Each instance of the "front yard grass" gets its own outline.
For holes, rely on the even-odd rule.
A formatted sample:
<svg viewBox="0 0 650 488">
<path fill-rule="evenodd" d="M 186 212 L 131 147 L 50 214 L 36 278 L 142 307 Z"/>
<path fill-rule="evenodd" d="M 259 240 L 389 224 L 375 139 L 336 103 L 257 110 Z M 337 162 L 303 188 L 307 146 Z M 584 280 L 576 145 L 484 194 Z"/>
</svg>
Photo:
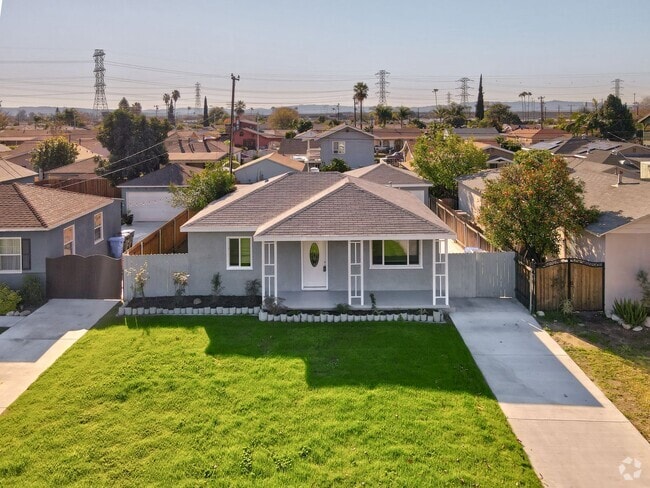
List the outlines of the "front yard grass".
<svg viewBox="0 0 650 488">
<path fill-rule="evenodd" d="M 581 313 L 568 319 L 560 314 L 550 313 L 541 321 L 552 336 L 587 375 L 634 425 L 646 439 L 650 441 L 650 330 L 646 328 L 639 332 L 627 330 L 598 313 Z"/>
<path fill-rule="evenodd" d="M 261 323 L 252 318 L 194 317 L 129 317 L 91 330 L 0 417 L 0 486 L 257 486 L 541 486 L 528 460 L 454 326 L 416 323 L 312 324 Z"/>
</svg>

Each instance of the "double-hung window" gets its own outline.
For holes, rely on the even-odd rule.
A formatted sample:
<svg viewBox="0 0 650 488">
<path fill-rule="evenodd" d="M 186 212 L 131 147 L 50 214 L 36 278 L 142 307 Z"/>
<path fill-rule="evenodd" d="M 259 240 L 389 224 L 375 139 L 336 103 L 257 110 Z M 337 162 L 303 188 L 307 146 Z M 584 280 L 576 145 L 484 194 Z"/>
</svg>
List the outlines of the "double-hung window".
<svg viewBox="0 0 650 488">
<path fill-rule="evenodd" d="M 332 144 L 332 152 L 335 154 L 345 154 L 345 141 L 333 141 Z"/>
<path fill-rule="evenodd" d="M 417 240 L 373 240 L 371 244 L 372 258 L 372 267 L 414 267 L 418 268 L 422 267 L 421 262 L 421 241 Z"/>
<path fill-rule="evenodd" d="M 93 220 L 94 238 L 94 243 L 97 244 L 103 240 L 103 212 L 99 212 L 94 214 Z"/>
<path fill-rule="evenodd" d="M 251 237 L 227 237 L 227 269 L 237 270 L 240 269 L 252 269 L 252 241 Z"/>
<path fill-rule="evenodd" d="M 74 225 L 63 228 L 63 255 L 71 255 L 75 254 L 75 229 Z"/>
<path fill-rule="evenodd" d="M 0 273 L 18 273 L 22 271 L 22 259 L 21 238 L 0 238 Z"/>
</svg>

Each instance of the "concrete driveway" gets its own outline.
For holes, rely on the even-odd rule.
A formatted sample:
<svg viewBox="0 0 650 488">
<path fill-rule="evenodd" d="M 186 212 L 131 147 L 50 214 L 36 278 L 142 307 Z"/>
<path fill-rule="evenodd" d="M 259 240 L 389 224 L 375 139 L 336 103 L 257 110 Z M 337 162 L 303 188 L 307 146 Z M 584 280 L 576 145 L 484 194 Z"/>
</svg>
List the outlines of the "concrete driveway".
<svg viewBox="0 0 650 488">
<path fill-rule="evenodd" d="M 117 304 L 118 300 L 107 300 L 55 299 L 50 301 L 29 316 L 10 321 L 4 320 L 4 325 L 12 325 L 9 329 L 0 335 L 0 414 L 34 382 L 38 376 L 52 364 L 73 344 L 81 337 Z"/>
<path fill-rule="evenodd" d="M 451 317 L 496 397 L 516 436 L 521 442 L 544 486 L 555 487 L 650 487 L 650 445 L 634 427 L 539 325 L 523 306 L 513 299 L 458 299 L 453 301 Z"/>
</svg>

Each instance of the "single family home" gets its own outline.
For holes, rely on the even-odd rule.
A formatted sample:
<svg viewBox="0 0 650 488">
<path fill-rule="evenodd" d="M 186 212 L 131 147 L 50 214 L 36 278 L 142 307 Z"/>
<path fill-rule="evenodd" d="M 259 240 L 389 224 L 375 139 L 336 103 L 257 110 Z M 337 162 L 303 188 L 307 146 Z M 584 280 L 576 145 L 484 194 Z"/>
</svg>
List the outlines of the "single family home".
<svg viewBox="0 0 650 488">
<path fill-rule="evenodd" d="M 288 307 L 307 309 L 332 309 L 339 303 L 368 308 L 374 303 L 380 308 L 420 308 L 449 306 L 447 241 L 456 235 L 417 197 L 405 191 L 337 172 L 294 172 L 249 185 L 241 185 L 235 191 L 210 204 L 180 228 L 188 234 L 189 294 L 204 295 L 211 293 L 211 282 L 215 274 L 220 274 L 224 295 L 242 295 L 248 281 L 260 280 L 264 299 L 284 299 Z"/>
<path fill-rule="evenodd" d="M 120 235 L 120 202 L 113 199 L 26 184 L 11 183 L 0 185 L 0 280 L 14 289 L 21 286 L 24 275 L 35 275 L 45 283 L 46 258 L 53 258 L 73 254 L 84 256 L 97 255 L 109 255 L 108 238 Z"/>
<path fill-rule="evenodd" d="M 433 185 L 429 181 L 422 178 L 413 172 L 408 170 L 396 167 L 386 163 L 381 162 L 379 163 L 349 171 L 344 174 L 356 177 L 382 185 L 400 189 L 407 191 L 414 195 L 428 207 L 429 205 L 429 190 Z"/>
<path fill-rule="evenodd" d="M 253 183 L 277 176 L 288 172 L 301 171 L 305 171 L 306 165 L 304 162 L 274 152 L 241 165 L 233 171 L 235 177 L 237 182 L 242 184 Z"/>
</svg>

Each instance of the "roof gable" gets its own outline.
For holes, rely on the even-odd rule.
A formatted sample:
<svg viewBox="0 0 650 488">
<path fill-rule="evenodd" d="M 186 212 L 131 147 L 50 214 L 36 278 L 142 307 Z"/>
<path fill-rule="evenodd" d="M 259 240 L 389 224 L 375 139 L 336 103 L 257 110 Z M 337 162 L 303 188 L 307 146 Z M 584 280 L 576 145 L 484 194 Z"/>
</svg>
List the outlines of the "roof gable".
<svg viewBox="0 0 650 488">
<path fill-rule="evenodd" d="M 398 187 L 403 185 L 414 186 L 433 186 L 430 182 L 418 176 L 413 172 L 390 165 L 386 163 L 382 162 L 353 170 L 344 173 L 347 175 L 356 177 L 382 185 L 390 185 Z"/>
<path fill-rule="evenodd" d="M 269 154 L 256 159 L 242 165 L 233 172 L 236 173 L 241 170 L 269 161 L 285 167 L 294 171 L 304 171 L 304 163 L 293 159 L 275 152 Z"/>
<path fill-rule="evenodd" d="M 37 173 L 28 169 L 13 163 L 4 159 L 0 157 L 0 183 L 7 182 L 15 180 L 24 178 L 33 177 L 37 175 Z"/>
<path fill-rule="evenodd" d="M 187 185 L 189 178 L 202 171 L 202 169 L 180 163 L 176 163 L 172 162 L 165 165 L 155 171 L 134 179 L 128 181 L 118 186 L 118 188 L 143 187 L 167 187 L 171 184 L 179 186 Z"/>
<path fill-rule="evenodd" d="M 323 139 L 333 135 L 339 132 L 344 130 L 347 132 L 353 131 L 358 133 L 374 141 L 374 136 L 371 134 L 355 127 L 346 124 L 342 124 L 320 134 L 314 138 L 315 141 L 319 141 Z"/>
</svg>

